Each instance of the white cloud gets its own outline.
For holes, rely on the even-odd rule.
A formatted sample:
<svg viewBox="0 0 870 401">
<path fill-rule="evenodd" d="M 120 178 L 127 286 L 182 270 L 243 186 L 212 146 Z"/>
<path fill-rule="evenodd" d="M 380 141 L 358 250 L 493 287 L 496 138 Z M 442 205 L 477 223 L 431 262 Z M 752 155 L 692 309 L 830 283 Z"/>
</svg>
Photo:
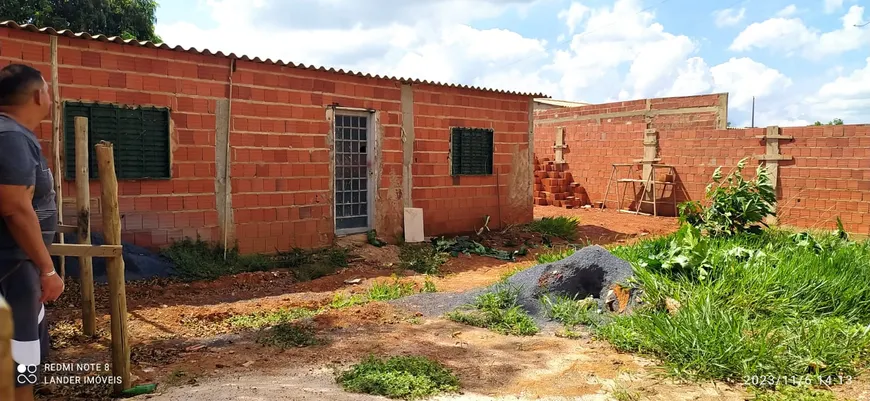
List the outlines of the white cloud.
<svg viewBox="0 0 870 401">
<path fill-rule="evenodd" d="M 842 8 L 843 4 L 843 0 L 824 0 L 824 9 L 825 13 L 830 14 L 835 12 L 841 8 Z"/>
<path fill-rule="evenodd" d="M 483 18 L 526 6 L 534 0 L 422 0 L 411 2 L 392 0 L 379 0 L 380 6 L 348 0 L 325 0 L 316 4 L 305 0 L 208 0 L 207 4 L 217 27 L 205 29 L 185 23 L 157 24 L 157 31 L 167 43 L 275 59 L 342 68 L 358 71 L 441 81 L 470 83 L 477 77 L 500 73 L 513 73 L 513 69 L 528 68 L 529 63 L 540 63 L 547 56 L 546 41 L 526 37 L 509 30 L 472 28 L 454 16 L 458 8 L 470 10 L 461 14 L 468 18 Z M 285 9 L 290 10 L 281 14 L 281 18 L 312 22 L 324 19 L 322 26 L 311 26 L 307 23 L 279 25 L 280 18 L 272 16 L 273 22 L 265 17 Z M 330 16 L 340 19 L 342 15 L 352 19 L 341 23 L 324 21 Z M 510 89 L 540 91 L 536 88 L 521 87 L 522 81 Z M 346 8 L 358 14 L 343 12 L 330 14 L 330 10 Z M 410 14 L 427 16 L 423 18 L 406 19 Z M 354 17 L 367 23 L 354 23 Z"/>
<path fill-rule="evenodd" d="M 727 91 L 735 123 L 747 114 L 756 96 L 756 125 L 801 125 L 810 121 L 840 118 L 853 123 L 870 112 L 870 66 L 854 71 L 826 65 L 815 77 L 829 80 L 824 86 L 812 86 L 797 78 L 794 82 L 778 70 L 747 57 L 737 57 L 715 64 L 697 55 L 705 40 L 668 31 L 656 18 L 655 10 L 646 9 L 644 0 L 615 0 L 606 7 L 575 1 L 554 17 L 563 24 L 552 43 L 505 29 L 480 29 L 472 27 L 476 20 L 514 12 L 520 19 L 529 8 L 545 0 L 373 0 L 367 4 L 346 0 L 202 0 L 215 23 L 212 29 L 185 23 L 158 24 L 157 30 L 167 43 L 275 59 L 343 68 L 359 71 L 531 92 L 540 92 L 569 100 L 602 102 L 650 97 L 691 95 Z M 836 54 L 870 44 L 869 29 L 853 28 L 863 18 L 864 8 L 854 5 L 841 17 L 843 27 L 826 33 L 809 27 L 797 16 L 798 8 L 791 4 L 769 20 L 749 25 L 731 43 L 732 51 L 762 50 L 812 57 L 827 54 Z M 739 23 L 745 16 L 745 10 L 728 10 L 726 23 Z"/>
<path fill-rule="evenodd" d="M 817 60 L 821 59 L 828 55 L 835 55 L 862 48 L 870 44 L 870 30 L 855 26 L 863 21 L 864 7 L 853 5 L 841 19 L 842 23 L 841 28 L 827 32 L 820 32 L 818 29 L 807 27 L 800 18 L 775 17 L 762 22 L 754 23 L 745 28 L 733 41 L 729 49 L 735 51 L 746 51 L 757 49 L 777 51 L 789 55 L 801 55 L 806 58 Z"/>
<path fill-rule="evenodd" d="M 736 9 L 734 8 L 716 10 L 713 14 L 716 26 L 720 27 L 731 26 L 735 25 L 739 23 L 744 19 L 746 10 L 745 8 Z"/>
<path fill-rule="evenodd" d="M 797 11 L 797 7 L 794 4 L 790 4 L 792 5 L 787 6 L 781 10 L 776 13 L 777 18 L 778 17 L 785 18 L 795 15 Z"/>
</svg>

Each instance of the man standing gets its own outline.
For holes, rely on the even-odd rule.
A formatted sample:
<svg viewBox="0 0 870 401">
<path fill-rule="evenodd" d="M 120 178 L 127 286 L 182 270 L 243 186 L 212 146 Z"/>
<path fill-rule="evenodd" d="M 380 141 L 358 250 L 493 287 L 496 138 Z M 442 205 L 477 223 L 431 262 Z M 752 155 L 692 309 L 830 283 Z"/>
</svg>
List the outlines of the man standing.
<svg viewBox="0 0 870 401">
<path fill-rule="evenodd" d="M 48 350 L 48 333 L 43 302 L 57 300 L 65 287 L 56 271 L 47 247 L 52 243 L 57 226 L 57 211 L 52 173 L 41 151 L 41 147 L 34 132 L 44 118 L 50 114 L 51 102 L 47 84 L 39 71 L 29 66 L 14 64 L 0 70 L 0 218 L 0 293 L 10 305 L 13 317 L 14 333 L 12 344 L 12 355 L 15 362 L 16 401 L 33 401 L 33 384 L 36 380 L 37 366 L 41 364 Z"/>
</svg>

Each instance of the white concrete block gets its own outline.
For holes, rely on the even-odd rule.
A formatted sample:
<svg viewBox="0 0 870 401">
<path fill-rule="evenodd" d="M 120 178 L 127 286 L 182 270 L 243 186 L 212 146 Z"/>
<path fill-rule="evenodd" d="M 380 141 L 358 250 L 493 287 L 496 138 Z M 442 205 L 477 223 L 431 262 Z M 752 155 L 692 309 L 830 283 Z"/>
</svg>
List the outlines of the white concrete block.
<svg viewBox="0 0 870 401">
<path fill-rule="evenodd" d="M 404 238 L 406 243 L 417 243 L 425 241 L 423 221 L 423 208 L 404 208 Z"/>
</svg>

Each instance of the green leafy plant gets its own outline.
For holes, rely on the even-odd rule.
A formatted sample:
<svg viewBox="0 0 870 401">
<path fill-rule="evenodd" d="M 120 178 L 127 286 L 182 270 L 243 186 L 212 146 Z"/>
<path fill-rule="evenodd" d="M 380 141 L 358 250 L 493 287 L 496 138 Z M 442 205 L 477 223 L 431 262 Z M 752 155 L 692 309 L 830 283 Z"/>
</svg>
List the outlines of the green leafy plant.
<svg viewBox="0 0 870 401">
<path fill-rule="evenodd" d="M 368 291 L 367 295 L 370 300 L 375 301 L 387 301 L 396 299 L 413 294 L 414 292 L 414 284 L 410 282 L 402 282 L 396 277 L 392 283 L 386 282 L 375 282 Z"/>
<path fill-rule="evenodd" d="M 400 247 L 399 264 L 402 269 L 412 270 L 419 273 L 426 274 L 438 274 L 440 268 L 447 260 L 444 254 L 428 244 L 407 244 Z"/>
<path fill-rule="evenodd" d="M 377 247 L 382 247 L 388 244 L 378 238 L 376 230 L 369 230 L 367 233 L 367 242 L 371 245 Z"/>
<path fill-rule="evenodd" d="M 264 330 L 260 333 L 257 339 L 257 343 L 280 348 L 289 348 L 311 346 L 323 343 L 316 335 L 312 327 L 291 323 L 285 322 Z"/>
<path fill-rule="evenodd" d="M 699 229 L 686 223 L 672 238 L 668 247 L 659 253 L 643 256 L 640 262 L 642 266 L 654 271 L 665 272 L 674 275 L 680 275 L 701 280 L 706 279 L 712 267 L 709 260 L 709 243 L 702 235 Z"/>
<path fill-rule="evenodd" d="M 333 297 L 333 299 L 330 304 L 330 307 L 334 309 L 341 309 L 354 306 L 363 305 L 369 302 L 369 300 L 365 295 L 356 294 L 336 293 Z"/>
<path fill-rule="evenodd" d="M 337 375 L 336 380 L 346 391 L 384 396 L 397 399 L 414 400 L 425 398 L 440 394 L 458 392 L 460 388 L 459 379 L 447 368 L 435 361 L 422 356 L 399 356 L 386 359 L 370 356 L 350 369 Z"/>
<path fill-rule="evenodd" d="M 519 303 L 520 288 L 506 283 L 499 283 L 492 291 L 479 295 L 472 304 L 467 305 L 447 314 L 448 319 L 461 323 L 489 329 L 504 335 L 534 335 L 540 330 L 533 320 Z"/>
<path fill-rule="evenodd" d="M 316 315 L 318 311 L 314 309 L 300 308 L 284 308 L 271 312 L 261 312 L 232 316 L 226 319 L 227 323 L 234 327 L 243 328 L 252 328 L 257 329 L 283 323 L 291 322 Z"/>
<path fill-rule="evenodd" d="M 437 288 L 433 282 L 427 277 L 424 281 L 423 287 L 421 288 L 420 292 L 423 293 L 433 293 L 438 292 Z"/>
<path fill-rule="evenodd" d="M 680 205 L 681 221 L 706 230 L 709 234 L 714 236 L 735 234 L 748 231 L 758 232 L 760 228 L 759 224 L 766 226 L 763 221 L 765 217 L 776 214 L 776 195 L 774 187 L 766 169 L 762 164 L 757 167 L 755 179 L 750 181 L 743 178 L 742 172 L 746 164 L 746 159 L 742 159 L 738 164 L 734 172 L 723 178 L 721 168 L 717 168 L 713 174 L 712 181 L 706 188 L 706 196 L 709 203 L 705 208 L 696 202 L 688 202 Z"/>
<path fill-rule="evenodd" d="M 546 236 L 561 238 L 568 241 L 572 241 L 576 239 L 580 221 L 577 218 L 560 216 L 558 217 L 546 217 L 528 224 L 528 230 L 539 233 Z"/>
<path fill-rule="evenodd" d="M 593 325 L 599 321 L 596 319 L 598 306 L 597 302 L 591 297 L 584 299 L 577 299 L 565 296 L 553 296 L 548 294 L 541 297 L 540 300 L 547 316 L 551 319 L 561 322 L 569 329 L 579 325 Z"/>
</svg>

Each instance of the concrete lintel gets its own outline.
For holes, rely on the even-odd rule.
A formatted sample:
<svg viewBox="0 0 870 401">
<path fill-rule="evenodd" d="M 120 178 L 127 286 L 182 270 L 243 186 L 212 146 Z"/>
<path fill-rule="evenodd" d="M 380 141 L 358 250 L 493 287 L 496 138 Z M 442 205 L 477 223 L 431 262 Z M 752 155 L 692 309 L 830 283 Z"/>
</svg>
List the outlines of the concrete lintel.
<svg viewBox="0 0 870 401">
<path fill-rule="evenodd" d="M 674 115 L 698 113 L 716 113 L 720 111 L 719 106 L 707 106 L 703 107 L 694 107 L 677 109 L 655 110 L 640 110 L 621 112 L 607 113 L 569 117 L 545 119 L 537 120 L 541 123 L 558 123 L 589 120 L 597 120 L 611 118 L 639 116 L 644 116 L 653 117 L 661 115 Z"/>
</svg>

